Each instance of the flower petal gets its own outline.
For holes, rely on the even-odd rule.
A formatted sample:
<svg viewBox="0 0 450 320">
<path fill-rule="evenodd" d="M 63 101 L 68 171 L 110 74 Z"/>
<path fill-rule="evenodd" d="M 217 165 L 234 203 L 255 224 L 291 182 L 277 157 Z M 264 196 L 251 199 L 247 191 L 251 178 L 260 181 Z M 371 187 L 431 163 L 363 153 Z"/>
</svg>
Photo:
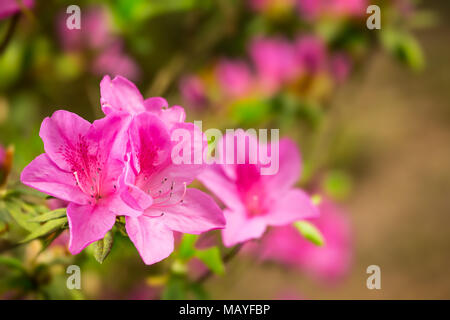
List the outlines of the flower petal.
<svg viewBox="0 0 450 320">
<path fill-rule="evenodd" d="M 137 249 L 145 264 L 149 265 L 160 261 L 168 257 L 173 252 L 174 246 L 174 241 L 173 232 L 166 227 L 162 218 L 147 217 L 143 215 L 139 217 L 126 217 L 126 230 L 129 237 Z"/>
<path fill-rule="evenodd" d="M 67 214 L 70 230 L 70 234 L 69 251 L 73 254 L 77 254 L 83 250 L 87 246 L 91 243 L 103 238 L 108 231 L 114 226 L 116 215 L 103 206 L 78 205 L 74 203 L 70 203 L 67 209 Z"/>
<path fill-rule="evenodd" d="M 316 205 L 313 204 L 309 196 L 303 191 L 299 189 L 292 189 L 286 193 L 286 195 L 278 200 L 270 210 L 271 211 L 264 216 L 268 225 L 279 226 L 285 225 L 296 221 L 308 218 L 314 218 L 319 216 L 319 211 Z"/>
<path fill-rule="evenodd" d="M 64 110 L 58 110 L 50 117 L 45 118 L 41 125 L 40 132 L 40 136 L 44 143 L 44 148 L 46 153 L 53 162 L 62 169 L 68 171 L 72 170 L 69 158 L 76 152 L 80 137 L 84 137 L 91 127 L 91 124 L 87 121 L 75 114 Z"/>
<path fill-rule="evenodd" d="M 176 205 L 165 208 L 160 208 L 156 209 L 160 214 L 161 210 L 164 213 L 163 218 L 166 225 L 170 230 L 186 233 L 197 234 L 215 229 L 223 228 L 225 225 L 225 219 L 221 210 L 211 197 L 205 193 L 196 189 L 187 189 L 182 202 Z M 154 211 L 153 209 L 149 211 Z"/>
<path fill-rule="evenodd" d="M 236 244 L 244 242 L 252 239 L 256 239 L 261 237 L 266 229 L 266 224 L 264 220 L 260 217 L 247 218 L 245 211 L 237 211 L 225 210 L 226 223 L 226 227 L 222 230 L 222 234 L 223 242 L 225 246 L 230 247 Z"/>
<path fill-rule="evenodd" d="M 84 194 L 76 184 L 76 181 L 72 173 L 66 172 L 62 170 L 54 164 L 46 154 L 42 154 L 37 157 L 26 167 L 24 169 L 21 174 L 21 181 L 26 185 L 53 196 L 60 199 L 81 204 L 86 204 L 89 202 L 89 198 Z"/>
<path fill-rule="evenodd" d="M 203 185 L 225 204 L 229 208 L 238 210 L 243 208 L 235 183 L 229 179 L 222 169 L 221 165 L 211 165 L 199 175 L 198 180 L 203 183 Z"/>
<path fill-rule="evenodd" d="M 298 149 L 295 143 L 291 139 L 283 138 L 279 143 L 279 169 L 277 174 L 271 175 L 264 176 L 264 177 L 269 185 L 271 190 L 273 190 L 279 194 L 283 194 L 297 182 L 300 176 L 301 170 L 301 157 Z"/>
<path fill-rule="evenodd" d="M 160 97 L 150 97 L 152 98 L 147 98 L 144 102 L 145 109 L 150 112 L 158 113 L 162 108 L 166 108 L 168 107 L 168 103 L 164 98 Z"/>
<path fill-rule="evenodd" d="M 144 102 L 142 95 L 134 84 L 125 78 L 117 75 L 112 81 L 109 76 L 105 76 L 100 83 L 102 111 L 106 114 L 113 112 L 127 112 L 131 114 L 137 114 L 145 111 Z"/>
</svg>

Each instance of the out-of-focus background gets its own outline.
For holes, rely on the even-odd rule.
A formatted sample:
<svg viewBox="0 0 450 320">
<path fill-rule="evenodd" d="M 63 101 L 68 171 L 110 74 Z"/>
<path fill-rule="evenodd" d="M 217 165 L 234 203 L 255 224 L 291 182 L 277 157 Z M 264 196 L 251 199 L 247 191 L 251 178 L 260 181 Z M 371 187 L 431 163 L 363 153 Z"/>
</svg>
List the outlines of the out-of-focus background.
<svg viewBox="0 0 450 320">
<path fill-rule="evenodd" d="M 78 38 L 64 29 L 67 1 L 35 1 L 33 7 L 23 9 L 22 13 L 0 19 L 0 42 L 14 29 L 0 54 L 0 142 L 3 146 L 14 145 L 14 159 L 9 185 L 16 188 L 21 168 L 43 151 L 38 132 L 41 120 L 60 108 L 77 113 L 91 121 L 101 117 L 99 83 L 104 74 L 122 74 L 136 83 L 144 96 L 165 96 L 171 105 L 180 103 L 185 109 L 189 120 L 204 120 L 204 127 L 280 127 L 280 134 L 295 139 L 304 155 L 304 175 L 300 184 L 312 192 L 319 190 L 335 201 L 350 220 L 351 254 L 350 265 L 337 279 L 326 281 L 305 270 L 259 259 L 251 250 L 243 250 L 227 267 L 227 275 L 211 277 L 204 286 L 213 299 L 450 299 L 450 294 L 450 88 L 450 3 L 444 0 L 422 1 L 416 8 L 420 15 L 405 13 L 404 23 L 417 41 L 412 45 L 394 43 L 395 36 L 377 36 L 383 31 L 388 10 L 382 6 L 382 29 L 369 31 L 365 26 L 366 15 L 348 19 L 352 22 L 348 25 L 330 18 L 303 17 L 304 11 L 290 5 L 296 1 L 275 1 L 279 6 L 263 7 L 268 1 L 149 1 L 153 6 L 145 5 L 143 1 L 80 1 L 82 26 L 91 29 Z M 254 96 L 269 89 L 257 91 L 234 98 L 224 98 L 213 78 L 215 65 L 226 56 L 250 63 L 248 46 L 259 37 L 284 37 L 293 41 L 298 33 L 325 37 L 327 55 L 344 53 L 351 62 L 342 68 L 352 69 L 342 82 L 335 74 L 308 75 L 314 81 L 283 84 L 273 90 L 278 92 L 262 102 Z M 108 260 L 100 266 L 85 252 L 74 259 L 85 269 L 81 293 L 64 292 L 65 275 L 60 266 L 47 268 L 44 284 L 46 296 L 34 296 L 35 287 L 17 292 L 13 288 L 28 285 L 16 284 L 9 268 L 0 267 L 0 295 L 9 298 L 137 298 L 157 297 L 160 273 L 168 266 L 163 263 L 149 268 L 144 265 L 128 240 L 119 238 Z M 369 290 L 366 286 L 368 265 L 378 265 L 381 269 L 381 290 Z M 31 244 L 13 253 L 27 265 L 40 246 Z M 53 249 L 43 261 L 43 265 L 56 257 L 73 262 L 62 247 Z M 229 74 L 230 87 L 236 88 L 245 83 L 246 75 Z M 389 30 L 404 29 L 397 20 L 389 25 Z M 415 49 L 416 42 L 423 49 L 424 64 Z M 392 1 L 400 12 L 407 1 Z M 1 234 L 12 228 L 7 224 L 0 225 Z"/>
</svg>

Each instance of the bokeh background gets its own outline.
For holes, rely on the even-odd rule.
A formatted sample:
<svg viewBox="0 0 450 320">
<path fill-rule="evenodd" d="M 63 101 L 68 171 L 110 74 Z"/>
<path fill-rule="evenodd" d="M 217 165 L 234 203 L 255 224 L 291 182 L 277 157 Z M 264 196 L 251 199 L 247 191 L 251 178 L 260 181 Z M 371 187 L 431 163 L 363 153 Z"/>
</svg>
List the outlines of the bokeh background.
<svg viewBox="0 0 450 320">
<path fill-rule="evenodd" d="M 329 88 L 328 80 L 315 82 L 314 93 L 301 94 L 294 106 L 271 97 L 268 106 L 252 96 L 238 101 L 216 98 L 215 85 L 210 82 L 212 66 L 223 57 L 245 57 L 248 44 L 260 34 L 294 38 L 297 32 L 308 34 L 332 34 L 337 25 L 308 20 L 297 22 L 298 11 L 290 5 L 254 11 L 245 1 L 139 1 L 79 1 L 83 19 L 89 20 L 85 14 L 90 11 L 92 40 L 74 40 L 61 25 L 69 1 L 35 1 L 34 7 L 21 13 L 13 34 L 0 54 L 0 144 L 14 146 L 14 160 L 8 183 L 11 188 L 20 188 L 18 177 L 22 168 L 43 150 L 38 133 L 41 120 L 59 108 L 75 112 L 91 121 L 101 117 L 99 83 L 104 74 L 122 74 L 135 82 L 145 97 L 165 96 L 171 105 L 180 104 L 186 109 L 189 120 L 204 120 L 204 128 L 279 127 L 282 135 L 296 140 L 306 160 L 302 185 L 311 190 L 321 189 L 345 211 L 351 221 L 352 251 L 351 268 L 335 281 L 321 281 L 297 269 L 259 260 L 245 250 L 227 265 L 226 275 L 209 279 L 205 286 L 209 299 L 450 299 L 450 199 L 450 43 L 450 2 L 443 0 L 424 1 L 416 5 L 421 15 L 407 15 L 404 21 L 422 49 L 425 63 L 417 62 L 417 52 L 407 53 L 414 45 L 395 55 L 376 39 L 378 30 L 368 31 L 365 27 L 365 17 L 358 17 L 348 38 L 333 42 L 330 50 L 346 51 L 353 60 L 350 73 L 343 82 Z M 63 262 L 47 268 L 38 282 L 17 293 L 10 288 L 24 286 L 8 281 L 13 271 L 0 265 L 1 292 L 7 298 L 155 298 L 163 279 L 159 274 L 168 267 L 166 262 L 149 268 L 143 265 L 128 239 L 119 237 L 108 259 L 101 266 L 86 252 L 74 258 L 67 255 L 63 246 L 52 249 L 41 262 L 48 266 L 56 257 Z M 66 290 L 63 265 L 75 262 L 83 265 L 83 290 L 75 292 Z M 186 96 L 186 80 L 194 75 L 208 85 L 206 97 Z M 369 290 L 366 286 L 366 267 L 377 264 L 381 269 L 381 290 Z M 40 244 L 32 243 L 25 248 L 15 248 L 12 254 L 29 267 Z M 11 16 L 0 20 L 0 39 L 4 39 L 15 18 Z M 41 285 L 46 288 L 43 295 L 36 294 L 34 290 Z M 20 231 L 6 240 L 17 239 L 24 233 Z M 295 86 L 288 91 L 308 90 Z M 402 28 L 396 22 L 389 27 Z M 100 12 L 107 12 L 105 19 Z"/>
</svg>

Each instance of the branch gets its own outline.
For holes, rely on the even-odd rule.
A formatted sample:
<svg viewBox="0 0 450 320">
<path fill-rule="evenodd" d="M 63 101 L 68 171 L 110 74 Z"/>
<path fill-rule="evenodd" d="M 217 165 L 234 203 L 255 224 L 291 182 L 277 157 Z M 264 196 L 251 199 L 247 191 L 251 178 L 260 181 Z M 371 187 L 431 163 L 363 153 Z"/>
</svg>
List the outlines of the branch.
<svg viewBox="0 0 450 320">
<path fill-rule="evenodd" d="M 0 54 L 2 54 L 6 49 L 14 33 L 20 17 L 20 12 L 18 13 L 16 13 L 11 20 L 7 30 L 6 35 L 2 42 L 0 44 Z"/>
</svg>

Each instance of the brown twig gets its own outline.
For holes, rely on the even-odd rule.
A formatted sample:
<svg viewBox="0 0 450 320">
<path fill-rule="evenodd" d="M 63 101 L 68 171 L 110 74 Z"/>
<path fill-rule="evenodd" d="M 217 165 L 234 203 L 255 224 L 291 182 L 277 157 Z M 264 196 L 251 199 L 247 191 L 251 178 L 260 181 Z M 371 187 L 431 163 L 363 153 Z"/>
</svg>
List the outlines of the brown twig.
<svg viewBox="0 0 450 320">
<path fill-rule="evenodd" d="M 14 33 L 20 17 L 20 12 L 14 15 L 11 20 L 7 30 L 6 32 L 6 36 L 5 37 L 0 44 L 0 54 L 2 54 L 4 52 L 8 45 Z"/>
</svg>

